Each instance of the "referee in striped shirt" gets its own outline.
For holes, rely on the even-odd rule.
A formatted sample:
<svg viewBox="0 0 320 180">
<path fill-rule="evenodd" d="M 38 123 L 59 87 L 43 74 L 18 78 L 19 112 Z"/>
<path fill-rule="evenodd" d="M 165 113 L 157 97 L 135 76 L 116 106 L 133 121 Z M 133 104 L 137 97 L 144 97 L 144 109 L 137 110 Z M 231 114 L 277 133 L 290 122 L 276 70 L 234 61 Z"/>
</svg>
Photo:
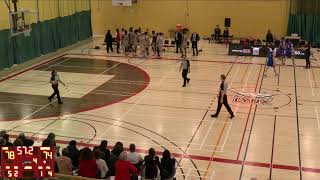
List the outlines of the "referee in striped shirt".
<svg viewBox="0 0 320 180">
<path fill-rule="evenodd" d="M 234 114 L 231 108 L 228 103 L 227 98 L 227 93 L 228 85 L 226 81 L 225 82 L 226 77 L 223 73 L 220 78 L 221 78 L 220 91 L 219 90 L 218 101 L 218 105 L 217 110 L 215 114 L 214 114 L 210 116 L 214 118 L 218 117 L 219 114 L 222 107 L 222 103 L 225 106 L 228 111 L 230 115 L 230 119 L 232 119 L 234 118 Z"/>
<path fill-rule="evenodd" d="M 182 69 L 183 85 L 182 87 L 186 87 L 187 82 L 189 85 L 190 80 L 191 79 L 187 77 L 188 73 L 190 73 L 190 63 L 188 59 L 184 56 L 181 62 L 180 71 L 179 69 L 180 73 Z"/>
</svg>

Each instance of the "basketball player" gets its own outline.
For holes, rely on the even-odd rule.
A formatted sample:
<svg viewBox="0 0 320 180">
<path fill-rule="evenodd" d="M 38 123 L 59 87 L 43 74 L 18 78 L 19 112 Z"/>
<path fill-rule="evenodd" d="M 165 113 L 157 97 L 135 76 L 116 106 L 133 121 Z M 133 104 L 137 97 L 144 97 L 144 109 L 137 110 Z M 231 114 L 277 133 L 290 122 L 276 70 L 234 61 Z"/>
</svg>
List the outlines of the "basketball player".
<svg viewBox="0 0 320 180">
<path fill-rule="evenodd" d="M 266 68 L 265 72 L 266 74 L 267 73 L 268 69 L 271 67 L 273 68 L 275 75 L 276 77 L 277 75 L 277 73 L 276 72 L 274 58 L 275 60 L 275 50 L 271 48 L 273 47 L 270 45 L 269 46 L 269 52 L 267 58 Z M 263 76 L 267 76 L 265 73 L 265 75 Z"/>
<path fill-rule="evenodd" d="M 133 56 L 136 56 L 137 50 L 137 46 L 139 39 L 139 37 L 138 30 L 135 30 L 133 35 L 132 48 Z"/>
<path fill-rule="evenodd" d="M 53 99 L 55 95 L 57 95 L 58 103 L 59 104 L 63 104 L 63 102 L 61 100 L 58 86 L 59 84 L 60 83 L 64 85 L 65 87 L 65 85 L 60 79 L 58 73 L 54 70 L 53 69 L 51 73 L 50 84 L 52 85 L 52 89 L 54 90 L 53 94 L 49 97 L 48 98 L 51 103 L 52 99 L 52 97 Z"/>
<path fill-rule="evenodd" d="M 230 115 L 230 119 L 233 119 L 234 117 L 233 111 L 232 110 L 228 103 L 227 99 L 227 95 L 228 85 L 226 81 L 226 77 L 223 73 L 220 77 L 221 81 L 219 93 L 218 98 L 218 105 L 217 110 L 215 114 L 214 114 L 210 116 L 214 118 L 218 117 L 219 114 L 223 103 L 224 107 L 225 106 L 228 111 Z"/>
<path fill-rule="evenodd" d="M 144 39 L 146 51 L 146 55 L 150 55 L 149 54 L 150 40 L 149 35 L 147 30 L 145 33 Z"/>
<path fill-rule="evenodd" d="M 141 34 L 139 37 L 139 47 L 140 51 L 139 56 L 144 58 L 145 56 L 146 58 L 146 43 L 145 39 L 147 39 L 144 37 L 148 35 L 144 34 Z"/>
<path fill-rule="evenodd" d="M 122 39 L 122 45 L 124 48 L 124 52 L 126 56 L 128 55 L 129 51 L 129 37 L 127 32 L 125 29 L 124 35 Z"/>
<path fill-rule="evenodd" d="M 306 48 L 305 49 L 305 53 L 306 63 L 306 67 L 304 68 L 309 69 L 311 68 L 310 59 L 311 53 L 311 49 L 310 44 L 307 44 Z"/>
<path fill-rule="evenodd" d="M 287 40 L 286 39 L 285 49 L 286 47 L 285 54 L 285 59 L 288 58 L 290 59 L 291 57 L 292 61 L 294 57 L 293 54 L 294 52 L 293 47 L 293 43 L 291 41 Z"/>
<path fill-rule="evenodd" d="M 280 60 L 282 65 L 285 65 L 285 45 L 284 38 L 281 38 L 279 47 L 278 51 L 279 59 Z"/>
<path fill-rule="evenodd" d="M 159 32 L 156 40 L 157 58 L 159 58 L 160 60 L 161 56 L 163 50 L 163 46 L 164 42 L 163 33 L 160 32 L 160 34 Z"/>
<path fill-rule="evenodd" d="M 156 44 L 157 38 L 157 33 L 154 32 L 156 31 L 152 31 L 152 40 L 151 44 L 154 55 L 155 56 L 156 56 L 157 50 L 156 46 L 158 45 Z"/>
<path fill-rule="evenodd" d="M 179 72 L 181 72 L 182 69 L 183 84 L 182 87 L 186 87 L 186 83 L 188 83 L 189 85 L 190 80 L 191 79 L 187 77 L 188 73 L 190 73 L 190 64 L 189 60 L 185 57 L 184 57 L 181 62 L 181 64 Z"/>
</svg>

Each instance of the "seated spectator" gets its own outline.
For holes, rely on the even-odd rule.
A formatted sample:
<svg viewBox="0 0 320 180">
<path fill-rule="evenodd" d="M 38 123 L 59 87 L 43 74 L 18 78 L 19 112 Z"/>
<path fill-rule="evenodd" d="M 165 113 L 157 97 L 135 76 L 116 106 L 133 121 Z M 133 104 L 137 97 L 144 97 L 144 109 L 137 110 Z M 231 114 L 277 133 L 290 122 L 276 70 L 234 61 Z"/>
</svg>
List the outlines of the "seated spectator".
<svg viewBox="0 0 320 180">
<path fill-rule="evenodd" d="M 229 29 L 227 28 L 226 27 L 223 33 L 223 36 L 225 40 L 229 38 Z"/>
<path fill-rule="evenodd" d="M 17 139 L 13 142 L 13 146 L 23 146 L 23 141 L 21 139 Z"/>
<path fill-rule="evenodd" d="M 161 160 L 161 170 L 160 174 L 161 176 L 161 180 L 172 180 L 175 174 L 175 159 L 171 158 L 171 155 L 169 151 L 167 150 L 166 149 L 163 153 L 163 156 Z"/>
<path fill-rule="evenodd" d="M 147 179 L 153 179 L 158 178 L 158 169 L 161 169 L 161 165 L 159 161 L 159 157 L 157 155 L 156 157 L 155 150 L 152 148 L 150 148 L 149 151 L 149 155 L 145 156 L 144 161 L 143 169 L 144 173 L 144 178 Z"/>
<path fill-rule="evenodd" d="M 69 157 L 71 158 L 72 164 L 75 169 L 77 169 L 79 165 L 79 161 L 80 153 L 76 146 L 76 142 L 75 140 L 71 140 L 69 143 L 69 146 L 68 144 L 67 148 L 69 151 Z"/>
<path fill-rule="evenodd" d="M 17 139 L 19 139 L 23 142 L 23 146 L 32 146 L 34 143 L 35 142 L 31 139 L 26 138 L 25 134 L 24 133 L 20 133 Z"/>
<path fill-rule="evenodd" d="M 115 165 L 117 161 L 119 156 L 123 150 L 123 144 L 121 142 L 117 142 L 114 147 L 111 153 L 108 163 L 107 163 L 109 170 L 107 174 L 107 177 L 111 176 L 115 176 Z"/>
<path fill-rule="evenodd" d="M 57 159 L 59 155 L 60 157 L 59 150 L 60 152 L 60 148 L 61 147 L 57 146 L 55 138 L 57 136 L 53 133 L 49 133 L 47 137 L 48 140 L 49 138 L 50 142 L 50 146 L 51 146 L 55 148 L 55 156 Z"/>
<path fill-rule="evenodd" d="M 51 141 L 48 139 L 44 139 L 42 143 L 42 147 L 53 147 L 51 145 Z M 59 169 L 57 161 L 58 161 L 58 157 L 55 156 L 55 161 L 54 162 L 55 168 L 54 166 L 55 170 L 55 173 L 59 173 Z"/>
<path fill-rule="evenodd" d="M 67 148 L 64 148 L 62 151 L 62 156 L 59 156 L 57 162 L 59 170 L 59 173 L 68 175 L 72 175 L 72 163 L 70 158 L 69 157 L 69 152 Z"/>
<path fill-rule="evenodd" d="M 14 145 L 10 142 L 9 135 L 8 134 L 4 134 L 3 138 L 7 141 L 6 142 L 4 146 L 12 146 Z"/>
<path fill-rule="evenodd" d="M 129 180 L 131 179 L 131 175 L 137 175 L 138 173 L 138 172 L 137 168 L 133 166 L 130 162 L 127 161 L 127 154 L 126 152 L 122 152 L 119 157 L 119 159 L 116 163 L 116 169 L 115 180 Z"/>
<path fill-rule="evenodd" d="M 98 169 L 98 167 L 96 162 L 94 159 L 93 154 L 90 148 L 86 147 L 87 148 L 82 149 L 80 153 L 79 170 L 79 175 L 84 177 L 95 178 L 97 177 Z"/>
<path fill-rule="evenodd" d="M 100 149 L 96 149 L 94 152 L 94 154 L 98 168 L 100 173 L 99 174 L 101 179 L 105 178 L 108 171 L 108 168 L 106 162 L 102 159 L 101 158 L 102 154 Z"/>
<path fill-rule="evenodd" d="M 104 162 L 108 162 L 109 160 L 110 154 L 110 150 L 108 148 L 108 141 L 104 140 L 102 141 L 101 142 L 101 143 L 99 147 L 101 151 L 102 155 L 102 159 L 106 161 Z"/>
<path fill-rule="evenodd" d="M 128 158 L 127 160 L 132 164 L 139 170 L 140 170 L 140 166 L 142 165 L 143 159 L 141 155 L 142 154 L 140 154 L 136 152 L 135 151 L 135 144 L 130 144 L 129 150 L 131 151 L 127 153 L 127 158 Z"/>
<path fill-rule="evenodd" d="M 218 24 L 214 30 L 214 37 L 215 41 L 219 41 L 220 40 L 221 30 Z"/>
</svg>

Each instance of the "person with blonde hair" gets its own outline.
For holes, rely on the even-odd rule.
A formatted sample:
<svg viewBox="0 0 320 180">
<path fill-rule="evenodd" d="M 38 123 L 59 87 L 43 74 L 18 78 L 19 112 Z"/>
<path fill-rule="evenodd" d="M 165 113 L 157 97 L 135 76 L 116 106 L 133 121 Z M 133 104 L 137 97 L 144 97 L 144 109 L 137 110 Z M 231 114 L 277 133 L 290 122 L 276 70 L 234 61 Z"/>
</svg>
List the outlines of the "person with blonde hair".
<svg viewBox="0 0 320 180">
<path fill-rule="evenodd" d="M 137 175 L 138 173 L 138 172 L 137 168 L 128 161 L 127 160 L 127 153 L 123 151 L 120 155 L 119 154 L 118 160 L 115 167 L 116 167 L 115 180 L 130 180 L 132 174 L 133 175 Z"/>
</svg>

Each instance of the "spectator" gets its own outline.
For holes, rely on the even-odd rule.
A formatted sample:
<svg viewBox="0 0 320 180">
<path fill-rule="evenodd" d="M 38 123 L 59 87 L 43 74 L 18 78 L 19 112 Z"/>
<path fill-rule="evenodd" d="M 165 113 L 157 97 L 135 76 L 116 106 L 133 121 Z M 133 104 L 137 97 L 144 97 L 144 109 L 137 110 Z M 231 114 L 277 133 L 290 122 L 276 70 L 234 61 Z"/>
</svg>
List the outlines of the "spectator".
<svg viewBox="0 0 320 180">
<path fill-rule="evenodd" d="M 25 134 L 24 133 L 20 133 L 17 139 L 20 139 L 22 142 L 24 147 L 25 146 L 32 146 L 34 143 L 35 142 L 31 139 L 26 138 Z"/>
<path fill-rule="evenodd" d="M 271 30 L 268 30 L 266 37 L 266 41 L 267 43 L 272 44 L 274 42 L 274 38 L 272 32 L 271 34 Z"/>
<path fill-rule="evenodd" d="M 119 159 L 116 163 L 116 169 L 115 180 L 129 180 L 131 179 L 131 175 L 137 175 L 138 173 L 138 172 L 137 168 L 133 166 L 130 162 L 127 161 L 127 156 L 126 152 L 122 152 L 119 157 Z"/>
<path fill-rule="evenodd" d="M 107 177 L 111 176 L 115 176 L 115 165 L 117 161 L 119 156 L 123 150 L 123 144 L 121 142 L 117 142 L 114 147 L 111 153 L 108 163 L 107 163 L 109 170 L 107 174 Z"/>
<path fill-rule="evenodd" d="M 51 145 L 51 141 L 48 139 L 44 139 L 42 143 L 42 146 L 45 147 L 50 147 Z"/>
<path fill-rule="evenodd" d="M 214 30 L 214 37 L 215 41 L 219 41 L 220 40 L 221 30 L 218 24 Z"/>
<path fill-rule="evenodd" d="M 57 136 L 53 133 L 49 133 L 47 137 L 47 140 L 48 138 L 50 142 L 50 146 L 55 148 L 55 157 L 57 160 L 58 156 L 60 156 L 59 151 L 60 151 L 60 147 L 58 146 L 57 146 L 55 138 Z"/>
<path fill-rule="evenodd" d="M 69 157 L 69 150 L 66 148 L 65 147 L 62 151 L 62 156 L 59 156 L 57 162 L 59 170 L 59 173 L 68 175 L 72 175 L 72 162 L 70 158 Z"/>
<path fill-rule="evenodd" d="M 135 144 L 130 144 L 129 150 L 131 151 L 127 153 L 127 160 L 132 164 L 139 170 L 141 165 L 142 165 L 143 159 L 141 155 L 142 154 L 140 154 L 134 151 L 136 150 Z"/>
<path fill-rule="evenodd" d="M 227 28 L 226 27 L 223 33 L 223 36 L 226 41 L 229 37 L 229 29 Z"/>
<path fill-rule="evenodd" d="M 153 179 L 157 178 L 158 174 L 158 169 L 160 169 L 161 165 L 159 161 L 159 157 L 157 155 L 156 157 L 155 150 L 152 148 L 150 148 L 149 151 L 149 155 L 145 156 L 144 161 L 144 178 L 147 179 Z"/>
<path fill-rule="evenodd" d="M 98 149 L 94 151 L 94 154 L 98 168 L 100 173 L 99 174 L 101 179 L 105 178 L 108 171 L 108 168 L 106 163 L 102 158 L 101 160 L 101 156 L 102 154 L 100 149 Z"/>
<path fill-rule="evenodd" d="M 13 142 L 13 146 L 23 146 L 23 141 L 21 139 L 17 139 Z"/>
<path fill-rule="evenodd" d="M 69 146 L 68 144 L 67 148 L 69 151 L 69 157 L 71 158 L 72 164 L 75 169 L 78 168 L 79 164 L 79 161 L 80 153 L 76 146 L 76 142 L 75 140 L 71 140 L 69 143 Z"/>
<path fill-rule="evenodd" d="M 4 134 L 3 137 L 6 141 L 5 146 L 12 146 L 14 145 L 10 142 L 9 135 L 10 134 Z"/>
<path fill-rule="evenodd" d="M 171 155 L 169 150 L 165 150 L 163 153 L 163 158 L 161 160 L 161 166 L 162 168 L 160 173 L 161 177 L 161 180 L 172 180 L 175 174 L 175 159 L 173 159 L 172 160 Z"/>
<path fill-rule="evenodd" d="M 108 141 L 104 140 L 102 140 L 99 147 L 101 151 L 102 155 L 102 159 L 105 160 L 106 164 L 108 162 L 110 155 L 110 150 L 108 148 Z"/>
<path fill-rule="evenodd" d="M 93 154 L 90 148 L 86 147 L 87 148 L 82 149 L 80 153 L 79 171 L 79 175 L 84 177 L 95 178 L 97 177 L 98 167 L 96 162 L 94 159 Z"/>
</svg>

